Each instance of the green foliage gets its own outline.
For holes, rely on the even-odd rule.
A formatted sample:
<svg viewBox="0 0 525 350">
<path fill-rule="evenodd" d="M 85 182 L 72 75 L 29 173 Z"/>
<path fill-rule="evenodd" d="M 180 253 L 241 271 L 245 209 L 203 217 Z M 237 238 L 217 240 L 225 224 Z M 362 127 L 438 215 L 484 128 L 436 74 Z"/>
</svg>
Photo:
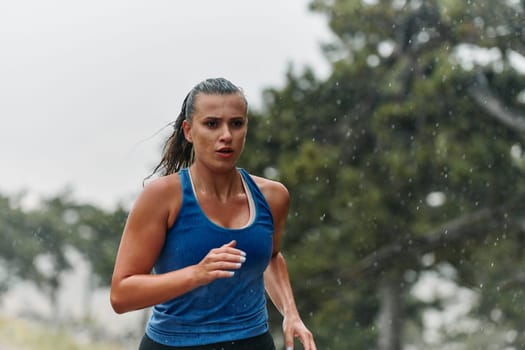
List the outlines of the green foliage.
<svg viewBox="0 0 525 350">
<path fill-rule="evenodd" d="M 25 209 L 15 200 L 0 196 L 0 263 L 6 278 L 2 280 L 2 290 L 6 291 L 11 282 L 18 279 L 32 281 L 49 293 L 51 299 L 60 286 L 60 277 L 63 272 L 72 268 L 71 263 L 67 256 L 67 249 L 72 247 L 78 251 L 90 262 L 93 272 L 101 286 L 109 286 L 114 260 L 127 214 L 121 206 L 113 211 L 104 210 L 89 204 L 80 204 L 71 198 L 71 194 L 66 192 L 43 200 L 36 209 Z M 49 266 L 43 269 L 37 260 L 44 257 Z"/>
<path fill-rule="evenodd" d="M 33 281 L 38 285 L 44 287 L 49 287 L 51 292 L 58 287 L 58 273 L 70 267 L 64 255 L 61 244 L 64 232 L 62 223 L 55 217 L 49 216 L 43 212 L 25 212 L 12 200 L 6 197 L 0 197 L 0 224 L 1 236 L 0 261 L 7 277 L 1 289 L 6 290 L 13 279 L 21 278 Z M 53 266 L 52 271 L 42 271 L 36 263 L 36 257 L 45 255 L 49 257 Z"/>
<path fill-rule="evenodd" d="M 473 96 L 473 92 L 490 91 L 506 108 L 517 111 L 522 118 L 525 108 L 515 97 L 525 89 L 525 77 L 510 64 L 511 51 L 525 53 L 523 42 L 523 3 L 481 0 L 465 2 L 438 0 L 408 1 L 313 0 L 311 9 L 325 14 L 337 39 L 325 45 L 326 55 L 333 63 L 331 75 L 324 81 L 317 79 L 311 71 L 295 72 L 290 67 L 284 88 L 266 90 L 264 111 L 250 115 L 250 135 L 243 161 L 252 172 L 265 173 L 268 169 L 290 189 L 292 200 L 284 247 L 295 283 L 299 284 L 297 300 L 318 335 L 319 347 L 333 349 L 374 348 L 381 331 L 375 327 L 378 310 L 377 285 L 386 276 L 403 276 L 408 271 L 417 275 L 444 262 L 457 269 L 458 283 L 473 288 L 481 283 L 500 283 L 502 274 L 479 274 L 484 267 L 476 257 L 490 257 L 504 272 L 520 270 L 507 259 L 497 259 L 497 254 L 506 255 L 510 247 L 503 244 L 488 250 L 487 240 L 522 235 L 524 184 L 522 163 L 511 156 L 511 147 L 524 144 L 523 131 L 506 124 Z M 499 58 L 487 64 L 466 61 L 459 49 L 468 47 L 499 51 Z M 417 324 L 424 307 L 405 295 L 402 300 L 404 314 Z M 481 306 L 486 301 L 493 305 L 518 297 L 515 288 L 507 293 L 481 294 Z M 525 320 L 509 307 L 501 311 L 516 324 Z M 432 265 L 426 266 L 420 257 L 429 254 L 435 258 Z M 441 195 L 444 201 L 436 204 L 428 201 L 431 194 Z M 417 279 L 399 280 L 407 291 Z"/>
</svg>

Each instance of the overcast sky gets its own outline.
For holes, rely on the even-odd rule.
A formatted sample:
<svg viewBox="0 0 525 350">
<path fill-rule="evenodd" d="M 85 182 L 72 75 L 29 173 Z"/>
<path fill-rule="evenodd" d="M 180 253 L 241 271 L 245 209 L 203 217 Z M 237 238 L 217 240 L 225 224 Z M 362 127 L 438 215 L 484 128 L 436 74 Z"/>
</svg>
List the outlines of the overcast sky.
<svg viewBox="0 0 525 350">
<path fill-rule="evenodd" d="M 328 69 L 319 45 L 330 37 L 324 16 L 308 12 L 308 0 L 225 1 L 121 0 L 62 1 L 17 0 L 1 2 L 0 14 L 0 193 L 9 195 L 25 189 L 34 195 L 51 195 L 68 186 L 73 187 L 75 198 L 109 207 L 119 201 L 130 202 L 141 189 L 141 183 L 160 156 L 160 148 L 168 130 L 154 136 L 163 126 L 175 118 L 183 98 L 192 86 L 208 77 L 224 76 L 244 88 L 251 104 L 260 108 L 262 88 L 282 85 L 287 64 L 291 62 L 299 69 L 307 65 L 312 67 L 322 76 Z"/>
</svg>

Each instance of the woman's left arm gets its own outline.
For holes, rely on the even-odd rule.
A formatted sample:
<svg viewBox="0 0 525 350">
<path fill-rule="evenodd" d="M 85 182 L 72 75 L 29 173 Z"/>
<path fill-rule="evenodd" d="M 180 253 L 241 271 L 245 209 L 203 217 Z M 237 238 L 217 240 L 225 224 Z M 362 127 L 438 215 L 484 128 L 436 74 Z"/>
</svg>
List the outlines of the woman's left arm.
<svg viewBox="0 0 525 350">
<path fill-rule="evenodd" d="M 273 252 L 270 262 L 264 274 L 264 278 L 266 290 L 276 308 L 283 316 L 283 331 L 287 350 L 293 349 L 294 342 L 294 338 L 298 338 L 303 345 L 305 350 L 316 350 L 316 346 L 312 334 L 304 324 L 299 314 L 295 301 L 290 281 L 287 267 L 285 259 L 280 250 L 280 244 L 284 229 L 288 212 L 290 201 L 288 190 L 281 184 L 277 182 L 267 180 L 260 186 L 271 208 L 274 221 Z"/>
</svg>

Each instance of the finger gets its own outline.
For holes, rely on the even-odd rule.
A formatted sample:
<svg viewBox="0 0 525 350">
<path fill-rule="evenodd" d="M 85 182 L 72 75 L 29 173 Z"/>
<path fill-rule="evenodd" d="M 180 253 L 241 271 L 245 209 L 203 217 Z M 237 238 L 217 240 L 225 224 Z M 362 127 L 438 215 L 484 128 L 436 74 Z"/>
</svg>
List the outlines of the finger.
<svg viewBox="0 0 525 350">
<path fill-rule="evenodd" d="M 293 333 L 289 332 L 284 333 L 285 339 L 286 350 L 293 350 L 294 344 L 294 338 Z"/>
<path fill-rule="evenodd" d="M 231 277 L 235 275 L 235 271 L 241 268 L 242 264 L 241 263 L 225 262 L 215 262 L 211 263 L 207 263 L 205 267 L 206 273 L 211 279 Z"/>
<path fill-rule="evenodd" d="M 228 262 L 239 263 L 243 263 L 246 261 L 246 257 L 244 255 L 236 253 L 220 253 L 210 256 L 210 262 Z"/>
<path fill-rule="evenodd" d="M 300 340 L 303 345 L 304 350 L 316 350 L 316 347 L 314 342 L 313 337 L 311 333 L 307 333 L 305 334 L 301 334 L 299 337 Z"/>
<path fill-rule="evenodd" d="M 209 273 L 212 279 L 212 280 L 224 278 L 230 278 L 234 276 L 235 275 L 235 271 L 217 270 L 214 271 Z"/>
<path fill-rule="evenodd" d="M 236 246 L 237 242 L 234 240 L 230 241 L 230 242 L 223 245 L 222 247 L 232 247 L 232 248 Z"/>
<path fill-rule="evenodd" d="M 218 262 L 210 263 L 208 268 L 212 271 L 231 270 L 236 270 L 242 267 L 242 263 L 238 262 L 230 262 L 220 261 Z"/>
<path fill-rule="evenodd" d="M 237 243 L 234 239 L 232 241 L 218 248 L 213 249 L 212 252 L 219 254 L 220 253 L 225 252 L 238 255 L 246 256 L 245 252 L 239 249 L 235 248 L 235 247 Z"/>
</svg>

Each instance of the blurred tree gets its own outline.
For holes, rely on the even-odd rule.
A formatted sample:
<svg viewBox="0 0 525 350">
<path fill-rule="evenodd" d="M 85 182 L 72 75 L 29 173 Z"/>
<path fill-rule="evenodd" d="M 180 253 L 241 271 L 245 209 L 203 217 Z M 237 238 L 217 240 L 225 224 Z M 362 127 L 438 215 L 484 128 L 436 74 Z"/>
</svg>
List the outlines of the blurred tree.
<svg viewBox="0 0 525 350">
<path fill-rule="evenodd" d="M 70 189 L 58 194 L 42 200 L 36 208 L 24 210 L 20 203 L 20 199 L 10 199 L 0 195 L 0 272 L 4 278 L 0 280 L 0 289 L 5 292 L 15 281 L 24 280 L 32 282 L 49 297 L 52 306 L 57 310 L 58 306 L 57 293 L 60 287 L 61 277 L 64 272 L 74 267 L 69 252 L 72 248 L 87 260 L 91 268 L 89 281 L 92 288 L 85 291 L 84 298 L 86 317 L 90 317 L 90 293 L 97 287 L 109 286 L 115 257 L 122 230 L 128 213 L 122 206 L 118 206 L 114 211 L 102 209 L 90 204 L 81 204 L 74 200 Z M 60 313 L 54 312 L 57 317 Z"/>
<path fill-rule="evenodd" d="M 57 292 L 60 285 L 59 274 L 72 267 L 66 257 L 63 243 L 66 237 L 67 231 L 65 224 L 57 214 L 57 199 L 47 201 L 39 210 L 30 210 L 24 211 L 17 199 L 11 199 L 1 196 L 0 201 L 0 224 L 1 238 L 0 259 L 2 272 L 6 277 L 2 282 L 2 290 L 6 291 L 15 282 L 21 280 L 31 281 L 48 296 L 53 306 L 57 305 Z"/>
<path fill-rule="evenodd" d="M 448 264 L 457 271 L 456 283 L 473 288 L 481 294 L 480 311 L 486 311 L 488 300 L 502 304 L 496 311 L 520 340 L 523 331 L 511 326 L 525 321 L 519 312 L 511 312 L 510 301 L 522 297 L 519 290 L 509 287 L 509 293 L 497 293 L 478 286 L 502 284 L 502 279 L 516 276 L 506 286 L 523 283 L 523 273 L 512 259 L 523 262 L 521 251 L 524 233 L 523 202 L 525 191 L 523 177 L 524 76 L 515 62 L 524 60 L 524 3 L 519 1 L 377 0 L 314 0 L 311 9 L 325 14 L 337 39 L 323 47 L 332 64 L 332 73 L 322 82 L 308 69 L 299 73 L 290 68 L 283 88 L 266 90 L 264 110 L 251 116 L 248 143 L 243 162 L 249 170 L 280 179 L 289 187 L 292 199 L 285 246 L 302 310 L 311 316 L 309 322 L 316 331 L 320 349 L 363 349 L 397 350 L 410 341 L 402 333 L 409 323 L 421 326 L 421 304 L 408 293 L 422 272 Z M 499 266 L 486 270 L 489 261 Z"/>
<path fill-rule="evenodd" d="M 33 260 L 36 255 L 42 251 L 36 241 L 31 235 L 34 228 L 32 224 L 28 221 L 24 212 L 8 197 L 2 196 L 0 198 L 0 264 L 1 268 L 0 291 L 5 292 L 9 287 L 13 280 L 20 276 L 38 281 L 43 278 L 33 264 Z"/>
<path fill-rule="evenodd" d="M 127 216 L 127 211 L 120 205 L 113 210 L 103 209 L 92 204 L 78 203 L 77 201 L 62 197 L 50 200 L 55 204 L 57 211 L 55 216 L 66 225 L 67 234 L 61 244 L 73 248 L 89 263 L 88 290 L 84 291 L 83 300 L 86 320 L 91 318 L 91 299 L 92 293 L 97 287 L 109 287 L 118 246 Z"/>
</svg>

